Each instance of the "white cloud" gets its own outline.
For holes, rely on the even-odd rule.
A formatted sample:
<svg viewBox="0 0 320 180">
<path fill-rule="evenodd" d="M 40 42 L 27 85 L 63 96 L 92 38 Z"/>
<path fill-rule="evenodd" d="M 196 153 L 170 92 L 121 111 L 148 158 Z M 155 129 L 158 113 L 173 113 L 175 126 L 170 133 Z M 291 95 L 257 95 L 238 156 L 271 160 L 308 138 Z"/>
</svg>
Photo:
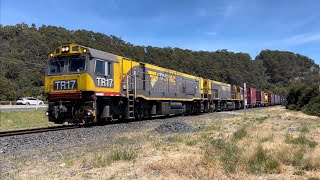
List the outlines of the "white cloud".
<svg viewBox="0 0 320 180">
<path fill-rule="evenodd" d="M 284 43 L 290 45 L 297 45 L 311 42 L 316 41 L 320 41 L 320 33 L 307 33 L 305 34 L 301 34 L 290 37 L 283 40 Z"/>
</svg>

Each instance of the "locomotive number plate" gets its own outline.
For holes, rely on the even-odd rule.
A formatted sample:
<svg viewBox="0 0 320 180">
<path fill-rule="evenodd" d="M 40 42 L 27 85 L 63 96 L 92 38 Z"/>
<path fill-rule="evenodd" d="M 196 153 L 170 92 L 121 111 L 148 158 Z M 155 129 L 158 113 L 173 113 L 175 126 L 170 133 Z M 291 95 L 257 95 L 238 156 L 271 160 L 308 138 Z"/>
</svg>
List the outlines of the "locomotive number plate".
<svg viewBox="0 0 320 180">
<path fill-rule="evenodd" d="M 54 90 L 70 90 L 77 89 L 77 80 L 61 80 L 57 81 L 54 81 Z"/>
</svg>

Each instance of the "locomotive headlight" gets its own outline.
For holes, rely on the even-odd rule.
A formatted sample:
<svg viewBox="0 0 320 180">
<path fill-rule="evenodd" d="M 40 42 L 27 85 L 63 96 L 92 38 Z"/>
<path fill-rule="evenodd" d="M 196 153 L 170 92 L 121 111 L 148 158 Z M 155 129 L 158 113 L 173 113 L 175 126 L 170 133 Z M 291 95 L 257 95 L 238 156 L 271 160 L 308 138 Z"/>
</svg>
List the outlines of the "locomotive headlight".
<svg viewBox="0 0 320 180">
<path fill-rule="evenodd" d="M 69 47 L 65 47 L 65 50 L 68 51 L 69 51 Z"/>
<path fill-rule="evenodd" d="M 50 57 L 53 57 L 53 53 L 52 54 L 51 52 Z"/>
<path fill-rule="evenodd" d="M 86 53 L 88 51 L 85 49 L 83 49 L 83 52 Z"/>
<path fill-rule="evenodd" d="M 62 52 L 65 52 L 66 50 L 66 48 L 64 47 L 62 47 Z"/>
</svg>

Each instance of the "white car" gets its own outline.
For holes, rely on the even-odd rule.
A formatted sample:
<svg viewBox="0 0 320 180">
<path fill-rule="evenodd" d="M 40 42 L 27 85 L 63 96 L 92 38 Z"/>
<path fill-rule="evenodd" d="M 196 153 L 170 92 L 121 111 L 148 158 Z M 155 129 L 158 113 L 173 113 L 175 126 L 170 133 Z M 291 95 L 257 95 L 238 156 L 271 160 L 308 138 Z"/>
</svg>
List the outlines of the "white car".
<svg viewBox="0 0 320 180">
<path fill-rule="evenodd" d="M 44 103 L 44 102 L 33 97 L 22 97 L 24 98 L 19 98 L 16 102 L 17 105 L 43 105 Z"/>
</svg>

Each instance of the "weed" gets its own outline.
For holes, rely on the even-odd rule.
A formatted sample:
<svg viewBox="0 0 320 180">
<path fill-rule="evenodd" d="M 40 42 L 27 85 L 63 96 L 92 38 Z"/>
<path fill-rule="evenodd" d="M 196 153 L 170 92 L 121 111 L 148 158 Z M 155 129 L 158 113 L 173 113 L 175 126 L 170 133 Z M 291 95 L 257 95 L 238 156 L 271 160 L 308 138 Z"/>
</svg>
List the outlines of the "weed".
<svg viewBox="0 0 320 180">
<path fill-rule="evenodd" d="M 303 169 L 308 170 L 319 170 L 320 168 L 320 158 L 317 154 L 317 156 L 312 155 L 314 156 L 307 155 L 307 156 L 308 157 L 304 158 L 303 165 L 302 164 Z"/>
<path fill-rule="evenodd" d="M 248 164 L 250 173 L 276 173 L 280 172 L 280 163 L 269 155 L 267 154 L 266 150 L 263 149 L 261 145 L 257 147 L 256 151 L 249 161 Z"/>
<path fill-rule="evenodd" d="M 124 160 L 125 161 L 131 161 L 135 159 L 136 159 L 138 153 L 134 150 L 131 149 L 127 150 L 120 150 L 116 149 L 118 150 L 114 150 L 109 154 L 95 154 L 93 159 L 91 161 L 92 166 L 97 168 L 101 167 L 105 167 L 111 165 L 113 162 L 118 161 Z"/>
<path fill-rule="evenodd" d="M 153 142 L 153 147 L 158 150 L 160 149 L 160 147 L 164 144 L 161 142 L 155 142 L 154 144 Z"/>
<path fill-rule="evenodd" d="M 205 129 L 204 127 L 204 131 L 220 131 L 221 129 L 221 125 L 219 124 L 213 124 L 209 126 L 208 125 Z"/>
<path fill-rule="evenodd" d="M 268 117 L 266 116 L 262 116 L 264 117 L 259 117 L 255 118 L 256 122 L 257 120 L 259 124 L 263 123 Z"/>
<path fill-rule="evenodd" d="M 294 166 L 301 166 L 303 162 L 304 152 L 304 150 L 302 149 L 299 150 L 293 153 L 293 156 L 291 160 L 291 164 Z"/>
<path fill-rule="evenodd" d="M 315 145 L 316 147 L 318 143 L 315 141 L 307 139 L 304 135 L 301 134 L 299 137 L 295 138 L 291 137 L 293 136 L 287 135 L 286 136 L 286 143 L 292 144 L 303 145 L 307 145 L 311 148 L 315 148 Z"/>
<path fill-rule="evenodd" d="M 308 178 L 308 180 L 320 180 L 320 178 L 314 177 L 310 177 L 312 178 Z"/>
<path fill-rule="evenodd" d="M 239 140 L 243 138 L 247 135 L 246 126 L 244 126 L 242 127 L 235 132 L 233 134 L 233 139 L 235 140 Z"/>
<path fill-rule="evenodd" d="M 99 154 L 100 155 L 96 155 L 95 153 L 93 160 L 91 162 L 92 166 L 96 168 L 105 167 L 111 165 L 112 162 L 110 160 L 107 156 Z"/>
<path fill-rule="evenodd" d="M 297 175 L 301 176 L 305 174 L 305 171 L 304 170 L 300 168 L 297 168 L 295 169 L 293 174 L 296 175 Z"/>
<path fill-rule="evenodd" d="M 238 155 L 239 151 L 239 149 L 235 144 L 231 143 L 227 143 L 224 148 L 224 151 L 222 157 L 221 155 L 221 160 L 223 164 L 226 171 L 232 173 L 236 171 L 236 168 L 239 161 Z"/>
<path fill-rule="evenodd" d="M 260 139 L 260 142 L 263 142 L 272 141 L 274 137 L 273 133 L 271 136 L 264 137 Z"/>
<path fill-rule="evenodd" d="M 306 133 L 310 131 L 308 127 L 305 125 L 303 125 L 300 129 L 299 131 L 302 133 Z"/>
<path fill-rule="evenodd" d="M 169 143 L 180 143 L 184 142 L 185 138 L 186 139 L 183 135 L 184 134 L 175 134 L 175 135 L 163 138 L 163 141 Z"/>
<path fill-rule="evenodd" d="M 198 143 L 197 142 L 196 140 L 190 140 L 186 142 L 186 145 L 189 146 L 194 146 Z"/>
<path fill-rule="evenodd" d="M 118 161 L 122 160 L 129 161 L 134 160 L 137 156 L 137 152 L 131 149 L 129 150 L 116 150 L 111 153 L 109 157 L 112 161 Z"/>
<path fill-rule="evenodd" d="M 220 156 L 219 158 L 223 165 L 226 171 L 232 173 L 236 171 L 236 168 L 239 162 L 239 158 L 240 150 L 237 146 L 237 145 L 232 142 L 225 142 L 224 139 L 220 138 L 213 140 L 211 143 L 212 146 L 219 151 L 220 151 Z"/>
</svg>

